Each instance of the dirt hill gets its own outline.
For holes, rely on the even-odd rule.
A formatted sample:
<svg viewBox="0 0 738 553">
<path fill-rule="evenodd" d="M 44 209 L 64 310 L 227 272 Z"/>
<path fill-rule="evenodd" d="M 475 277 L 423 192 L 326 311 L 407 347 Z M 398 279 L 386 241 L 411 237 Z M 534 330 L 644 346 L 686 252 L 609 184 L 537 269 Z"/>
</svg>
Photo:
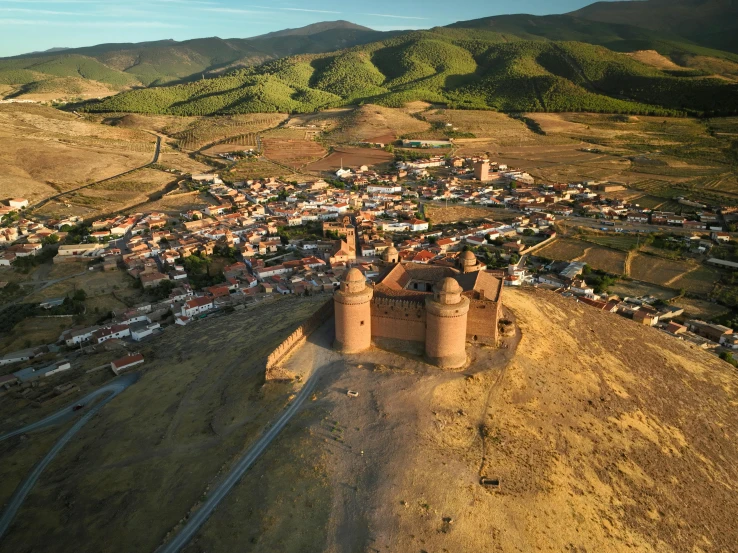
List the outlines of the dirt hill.
<svg viewBox="0 0 738 553">
<path fill-rule="evenodd" d="M 227 543 L 251 543 L 251 551 L 355 551 L 442 552 L 584 551 L 729 552 L 738 541 L 738 501 L 734 483 L 738 474 L 736 403 L 738 399 L 738 375 L 728 364 L 657 331 L 546 292 L 510 292 L 505 299 L 522 328 L 522 338 L 512 362 L 504 363 L 505 350 L 475 352 L 475 362 L 463 373 L 446 373 L 432 369 L 415 359 L 376 352 L 349 359 L 321 389 L 312 407 L 286 431 L 221 506 L 188 551 L 228 551 Z M 500 489 L 494 492 L 479 485 L 480 474 L 500 479 Z M 346 389 L 359 390 L 360 398 L 347 398 Z"/>
<path fill-rule="evenodd" d="M 344 359 L 330 350 L 331 329 L 321 329 L 289 362 L 304 378 L 313 368 L 324 367 L 314 395 L 219 506 L 184 552 L 329 552 L 583 552 L 729 553 L 738 541 L 738 496 L 735 483 L 738 479 L 738 372 L 714 356 L 662 333 L 545 291 L 506 291 L 507 317 L 515 317 L 521 330 L 500 349 L 471 349 L 471 365 L 461 372 L 438 371 L 410 353 L 399 355 L 378 350 Z M 258 358 L 290 324 L 292 304 L 286 300 L 273 309 L 220 319 L 171 335 L 159 346 L 160 358 L 147 362 L 145 378 L 90 424 L 41 479 L 7 537 L 9 550 L 60 551 L 153 551 L 253 438 L 291 393 L 285 384 L 257 385 Z M 8 445 L 4 490 L 36 460 L 45 435 Z M 262 314 L 277 325 L 264 337 L 257 322 Z M 480 475 L 500 480 L 498 491 L 480 486 Z M 303 317 L 311 306 L 299 304 Z"/>
</svg>

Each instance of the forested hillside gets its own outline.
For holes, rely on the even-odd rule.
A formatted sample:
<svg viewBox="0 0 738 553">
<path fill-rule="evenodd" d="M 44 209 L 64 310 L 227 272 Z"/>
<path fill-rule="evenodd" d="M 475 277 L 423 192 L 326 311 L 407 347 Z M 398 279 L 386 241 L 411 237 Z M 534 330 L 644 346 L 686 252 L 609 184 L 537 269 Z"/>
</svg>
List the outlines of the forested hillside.
<svg viewBox="0 0 738 553">
<path fill-rule="evenodd" d="M 292 29 L 248 39 L 222 39 L 215 37 L 178 42 L 171 40 L 132 44 L 110 44 L 0 59 L 0 83 L 16 88 L 8 97 L 20 96 L 40 87 L 56 90 L 60 98 L 73 96 L 77 89 L 66 85 L 71 81 L 59 79 L 85 79 L 108 86 L 114 90 L 136 87 L 161 85 L 178 81 L 200 79 L 204 75 L 215 75 L 234 68 L 251 66 L 287 56 L 306 53 L 322 53 L 363 44 L 397 35 L 398 32 L 380 32 L 342 21 L 321 23 L 298 29 Z"/>
<path fill-rule="evenodd" d="M 130 91 L 82 108 L 91 111 L 117 111 L 195 115 L 278 111 L 303 112 L 352 103 L 370 102 L 388 106 L 399 106 L 414 100 L 442 103 L 454 107 L 511 111 L 587 111 L 668 114 L 688 113 L 725 114 L 738 113 L 738 85 L 692 73 L 662 71 L 600 46 L 568 41 L 519 41 L 501 42 L 497 33 L 481 30 L 436 29 L 411 33 L 390 39 L 329 54 L 296 56 L 233 72 L 225 76 L 181 85 Z"/>
</svg>

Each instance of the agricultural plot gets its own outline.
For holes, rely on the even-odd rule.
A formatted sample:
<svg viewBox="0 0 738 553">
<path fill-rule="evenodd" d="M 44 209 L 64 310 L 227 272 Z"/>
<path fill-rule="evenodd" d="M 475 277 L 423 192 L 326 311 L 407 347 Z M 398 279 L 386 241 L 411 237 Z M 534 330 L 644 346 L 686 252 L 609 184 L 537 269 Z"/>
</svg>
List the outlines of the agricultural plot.
<svg viewBox="0 0 738 553">
<path fill-rule="evenodd" d="M 583 241 L 564 238 L 558 238 L 551 243 L 536 251 L 535 255 L 554 260 L 572 260 L 580 257 L 584 255 L 588 245 Z"/>
<path fill-rule="evenodd" d="M 689 292 L 697 294 L 710 294 L 719 278 L 719 274 L 714 270 L 708 267 L 702 266 L 698 267 L 686 273 L 671 284 L 672 286 L 679 289 L 683 288 Z"/>
<path fill-rule="evenodd" d="M 235 166 L 228 171 L 229 179 L 237 180 L 264 179 L 271 177 L 277 177 L 288 178 L 288 180 L 293 180 L 288 170 L 283 167 L 265 159 L 260 159 L 250 158 L 238 162 Z"/>
<path fill-rule="evenodd" d="M 288 117 L 284 114 L 245 114 L 243 115 L 208 117 L 196 120 L 188 127 L 172 136 L 177 139 L 179 145 L 183 150 L 196 151 L 207 145 L 215 143 L 231 137 L 238 137 L 255 133 L 277 126 Z"/>
<path fill-rule="evenodd" d="M 617 250 L 628 251 L 634 248 L 638 242 L 637 238 L 629 235 L 619 234 L 610 234 L 600 235 L 593 234 L 584 236 L 584 240 L 603 246 Z"/>
<path fill-rule="evenodd" d="M 81 206 L 106 213 L 120 210 L 144 202 L 153 194 L 162 190 L 176 178 L 168 173 L 152 169 L 141 169 L 130 174 L 97 184 L 66 196 L 64 199 L 67 204 Z"/>
<path fill-rule="evenodd" d="M 469 206 L 449 204 L 448 206 L 441 205 L 424 204 L 423 212 L 426 217 L 428 217 L 433 225 L 441 225 L 459 222 L 460 221 L 478 221 L 486 218 L 490 218 L 499 221 L 508 221 L 514 219 L 515 215 L 514 213 L 498 209 L 478 206 Z"/>
<path fill-rule="evenodd" d="M 278 163 L 298 169 L 325 156 L 326 151 L 319 143 L 310 140 L 290 139 L 265 138 L 263 142 L 264 146 L 264 157 Z"/>
<path fill-rule="evenodd" d="M 381 168 L 389 168 L 389 164 L 394 160 L 394 155 L 383 150 L 367 148 L 339 148 L 325 158 L 307 165 L 307 170 L 311 171 L 328 172 L 334 172 L 342 167 L 358 167 L 364 165 Z"/>
<path fill-rule="evenodd" d="M 582 261 L 586 263 L 594 269 L 617 275 L 623 275 L 625 272 L 625 264 L 627 253 L 603 247 L 594 246 L 586 249 L 583 255 L 578 258 L 578 261 Z"/>
<path fill-rule="evenodd" d="M 688 291 L 702 294 L 707 293 L 712 289 L 712 285 L 717 281 L 717 273 L 705 267 L 684 261 L 670 260 L 639 253 L 634 255 L 630 265 L 631 269 L 630 276 L 635 279 L 674 289 L 684 288 Z"/>
</svg>

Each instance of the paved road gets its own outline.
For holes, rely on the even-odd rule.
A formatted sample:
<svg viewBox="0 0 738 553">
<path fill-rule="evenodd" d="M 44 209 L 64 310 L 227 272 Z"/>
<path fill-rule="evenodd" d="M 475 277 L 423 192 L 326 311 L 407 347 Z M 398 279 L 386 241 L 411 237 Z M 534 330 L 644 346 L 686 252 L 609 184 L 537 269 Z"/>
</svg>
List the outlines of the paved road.
<svg viewBox="0 0 738 553">
<path fill-rule="evenodd" d="M 156 553 L 177 553 L 191 540 L 211 515 L 215 509 L 269 445 L 301 407 L 305 400 L 312 392 L 320 376 L 321 370 L 319 367 L 305 383 L 302 389 L 294 399 L 290 405 L 273 426 L 262 435 L 259 439 L 240 459 L 228 475 L 208 497 L 202 505 L 186 523 L 175 537 L 168 543 L 157 549 Z"/>
<path fill-rule="evenodd" d="M 108 394 L 110 395 L 91 408 L 79 411 L 83 416 L 58 440 L 47 454 L 33 469 L 23 482 L 16 489 L 13 495 L 0 516 L 0 538 L 4 535 L 28 495 L 42 473 L 62 449 L 75 435 L 86 424 L 95 416 L 100 409 L 138 380 L 140 375 L 133 373 L 118 378 L 107 385 L 78 400 L 73 404 L 46 418 L 0 437 L 0 442 L 17 435 L 49 426 L 61 422 L 70 417 L 74 405 L 79 403 L 86 404 L 101 395 Z"/>
</svg>

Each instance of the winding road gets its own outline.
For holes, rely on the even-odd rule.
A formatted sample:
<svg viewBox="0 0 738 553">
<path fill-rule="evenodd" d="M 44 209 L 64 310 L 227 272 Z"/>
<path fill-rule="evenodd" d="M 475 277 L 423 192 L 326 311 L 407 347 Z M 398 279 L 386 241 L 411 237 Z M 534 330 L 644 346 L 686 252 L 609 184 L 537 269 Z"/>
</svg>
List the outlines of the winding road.
<svg viewBox="0 0 738 553">
<path fill-rule="evenodd" d="M 306 381 L 303 387 L 289 406 L 272 427 L 267 430 L 252 447 L 247 450 L 224 480 L 219 484 L 198 509 L 187 521 L 178 533 L 166 544 L 157 549 L 155 553 L 177 553 L 190 541 L 211 515 L 218 505 L 238 482 L 245 473 L 272 442 L 300 408 L 306 399 L 311 394 L 315 387 L 322 371 L 320 366 Z"/>
<path fill-rule="evenodd" d="M 84 412 L 83 416 L 58 440 L 45 456 L 33 469 L 22 483 L 17 487 L 0 518 L 0 538 L 4 535 L 31 490 L 38 480 L 41 474 L 62 449 L 95 415 L 104 406 L 138 380 L 141 375 L 135 373 L 125 375 L 96 390 L 57 412 L 39 421 L 0 436 L 0 442 L 21 434 L 47 427 L 65 421 L 75 415 L 74 406 L 78 404 L 86 405 L 101 395 L 109 394 L 103 400 Z"/>
</svg>

